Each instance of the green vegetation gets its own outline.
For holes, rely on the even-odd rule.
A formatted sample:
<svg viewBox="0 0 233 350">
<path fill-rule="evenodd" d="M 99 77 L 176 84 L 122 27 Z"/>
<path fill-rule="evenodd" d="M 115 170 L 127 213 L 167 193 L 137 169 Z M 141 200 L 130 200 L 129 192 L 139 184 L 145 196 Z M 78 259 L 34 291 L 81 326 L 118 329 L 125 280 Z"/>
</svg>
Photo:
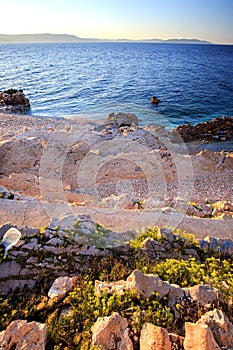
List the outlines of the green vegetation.
<svg viewBox="0 0 233 350">
<path fill-rule="evenodd" d="M 161 326 L 171 325 L 173 320 L 173 316 L 167 307 L 165 301 L 159 301 L 157 295 L 154 295 L 150 298 L 142 298 L 132 292 L 126 292 L 122 295 L 115 294 L 110 296 L 106 295 L 100 296 L 95 295 L 93 283 L 87 276 L 82 281 L 78 287 L 65 298 L 62 304 L 71 308 L 72 317 L 59 316 L 59 311 L 56 311 L 50 318 L 48 323 L 51 339 L 59 344 L 62 334 L 67 345 L 75 344 L 79 349 L 90 349 L 91 327 L 98 317 L 109 316 L 115 311 L 119 312 L 122 316 L 127 318 L 132 327 L 132 330 L 136 335 L 144 322 L 149 321 L 157 324 Z M 59 349 L 64 349 L 64 341 L 63 343 Z M 66 329 L 69 331 L 67 335 Z"/>
<path fill-rule="evenodd" d="M 204 210 L 200 207 L 194 202 L 189 202 L 188 204 L 192 206 L 196 209 L 200 211 L 202 211 Z"/>
<path fill-rule="evenodd" d="M 163 240 L 163 238 L 159 232 L 159 228 L 156 226 L 152 227 L 145 228 L 139 232 L 135 240 L 131 241 L 130 240 L 130 244 L 131 248 L 138 248 L 140 249 L 142 245 L 142 243 L 146 238 L 150 237 L 158 241 L 158 242 L 162 242 Z"/>
<path fill-rule="evenodd" d="M 78 219 L 74 221 L 73 228 L 74 229 L 71 229 L 67 230 L 67 237 L 69 240 L 78 242 L 89 245 L 90 246 L 94 246 L 98 248 L 101 248 L 106 246 L 106 239 L 108 238 L 110 230 L 106 229 L 105 227 L 98 223 L 95 226 L 95 231 L 90 234 L 89 232 L 87 233 L 81 228 L 81 224 L 79 220 Z"/>
<path fill-rule="evenodd" d="M 74 289 L 61 300 L 51 300 L 47 297 L 48 283 L 40 280 L 33 293 L 28 290 L 16 291 L 6 297 L 0 297 L 0 331 L 6 329 L 12 320 L 21 319 L 33 320 L 46 323 L 49 330 L 47 350 L 91 350 L 98 349 L 91 346 L 91 327 L 99 317 L 108 316 L 115 312 L 126 318 L 130 324 L 131 334 L 136 350 L 138 346 L 138 338 L 141 327 L 146 322 L 150 322 L 156 325 L 166 327 L 169 331 L 182 334 L 184 321 L 194 322 L 205 310 L 187 310 L 182 320 L 178 322 L 174 319 L 172 311 L 167 307 L 167 297 L 160 299 L 156 293 L 149 298 L 144 298 L 131 291 L 126 291 L 121 295 L 96 295 L 93 282 L 97 280 L 109 282 L 126 279 L 135 268 L 139 269 L 145 273 L 158 274 L 162 280 L 177 284 L 184 288 L 198 284 L 207 284 L 220 289 L 227 303 L 224 307 L 224 312 L 233 322 L 233 308 L 232 304 L 233 292 L 233 258 L 221 256 L 216 253 L 202 251 L 198 259 L 181 260 L 169 259 L 153 262 L 138 254 L 142 241 L 149 236 L 161 241 L 165 239 L 160 234 L 158 228 L 154 227 L 146 229 L 138 235 L 137 239 L 130 243 L 130 251 L 125 259 L 125 254 L 121 254 L 120 250 L 113 250 L 109 256 L 101 257 L 91 257 L 88 264 L 87 257 L 83 261 L 83 265 L 90 266 L 88 270 L 79 275 Z M 174 234 L 181 240 L 188 242 L 197 249 L 198 243 L 195 236 L 175 230 Z M 103 231 L 103 227 L 98 227 L 99 232 Z M 43 237 L 43 228 L 39 234 Z"/>
</svg>

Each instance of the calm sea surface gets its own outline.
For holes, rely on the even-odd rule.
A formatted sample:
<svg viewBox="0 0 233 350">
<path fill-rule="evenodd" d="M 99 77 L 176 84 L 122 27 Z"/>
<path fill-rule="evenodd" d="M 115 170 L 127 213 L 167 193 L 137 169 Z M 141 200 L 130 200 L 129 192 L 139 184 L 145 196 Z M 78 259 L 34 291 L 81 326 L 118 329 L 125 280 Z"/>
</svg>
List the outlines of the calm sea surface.
<svg viewBox="0 0 233 350">
<path fill-rule="evenodd" d="M 132 43 L 102 43 L 60 43 L 14 44 L 0 44 L 0 91 L 10 88 L 23 89 L 31 102 L 33 116 L 52 117 L 72 116 L 87 117 L 93 119 L 106 118 L 109 112 L 131 112 L 137 114 L 142 125 L 149 124 L 161 124 L 171 127 L 188 122 L 192 124 L 224 115 L 233 116 L 233 46 L 215 45 L 199 45 Z M 150 99 L 155 94 L 162 102 L 157 106 L 150 105 Z"/>
</svg>

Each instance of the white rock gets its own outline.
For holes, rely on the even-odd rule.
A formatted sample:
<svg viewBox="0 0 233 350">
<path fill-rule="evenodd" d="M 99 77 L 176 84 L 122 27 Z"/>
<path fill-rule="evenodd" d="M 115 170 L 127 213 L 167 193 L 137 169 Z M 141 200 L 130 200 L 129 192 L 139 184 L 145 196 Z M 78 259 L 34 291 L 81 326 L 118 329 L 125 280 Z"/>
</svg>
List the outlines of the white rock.
<svg viewBox="0 0 233 350">
<path fill-rule="evenodd" d="M 188 288 L 184 288 L 185 292 L 190 295 L 190 297 L 200 305 L 205 306 L 209 304 L 214 304 L 220 301 L 223 301 L 222 295 L 220 291 L 219 290 L 208 285 L 195 285 L 195 286 Z"/>
<path fill-rule="evenodd" d="M 221 350 L 217 343 L 216 342 L 210 329 L 207 325 L 203 324 L 195 324 L 187 322 L 185 324 L 185 332 L 184 349 L 187 350 Z"/>
<path fill-rule="evenodd" d="M 233 349 L 233 326 L 232 324 L 221 310 L 215 309 L 211 311 L 210 311 L 205 314 L 198 320 L 197 324 L 206 324 L 211 330 L 215 339 L 219 346 L 225 349 Z"/>
<path fill-rule="evenodd" d="M 145 323 L 142 328 L 140 336 L 140 350 L 171 350 L 171 342 L 169 338 L 169 334 L 166 329 L 162 328 L 163 327 L 158 327 L 154 325 L 149 323 Z"/>
<path fill-rule="evenodd" d="M 64 277 L 60 277 L 55 280 L 53 284 L 48 293 L 48 295 L 51 299 L 55 298 L 59 298 L 59 299 L 65 296 L 73 287 L 77 279 L 77 277 L 70 277 L 66 276 Z"/>
<path fill-rule="evenodd" d="M 1 350 L 13 350 L 11 349 L 20 350 L 44 350 L 46 343 L 47 329 L 45 324 L 38 323 L 33 321 L 29 323 L 25 320 L 17 320 L 12 322 L 8 327 L 5 332 L 1 333 L 0 340 Z"/>
<path fill-rule="evenodd" d="M 145 274 L 141 272 L 142 271 L 135 269 L 127 279 L 127 284 L 126 288 L 130 290 L 134 290 L 140 294 L 146 297 L 151 297 L 152 293 L 157 292 L 161 298 L 169 293 L 169 284 L 166 282 L 162 281 L 158 275 L 149 274 Z"/>
<path fill-rule="evenodd" d="M 143 273 L 139 270 L 135 269 L 129 276 L 126 281 L 121 280 L 119 281 L 107 283 L 105 282 L 95 281 L 95 285 L 96 291 L 99 294 L 106 292 L 109 294 L 113 294 L 115 292 L 121 294 L 126 290 L 132 290 L 141 295 L 145 297 L 150 297 L 154 292 L 158 293 L 160 298 L 168 294 L 169 290 L 169 283 L 162 281 L 158 275 L 148 274 L 148 275 Z"/>
<path fill-rule="evenodd" d="M 129 329 L 128 328 L 128 323 L 126 319 L 122 317 L 117 313 L 114 313 L 109 317 L 98 318 L 96 322 L 92 328 L 92 345 L 101 347 L 101 350 L 108 350 L 112 349 L 123 350 L 134 350 L 132 342 L 128 334 Z"/>
<path fill-rule="evenodd" d="M 96 280 L 95 283 L 95 290 L 98 295 L 100 295 L 104 293 L 111 294 L 112 294 L 115 292 L 119 294 L 122 294 L 125 289 L 126 291 L 126 281 L 122 280 L 114 282 L 106 283 L 108 282 L 103 282 Z"/>
</svg>

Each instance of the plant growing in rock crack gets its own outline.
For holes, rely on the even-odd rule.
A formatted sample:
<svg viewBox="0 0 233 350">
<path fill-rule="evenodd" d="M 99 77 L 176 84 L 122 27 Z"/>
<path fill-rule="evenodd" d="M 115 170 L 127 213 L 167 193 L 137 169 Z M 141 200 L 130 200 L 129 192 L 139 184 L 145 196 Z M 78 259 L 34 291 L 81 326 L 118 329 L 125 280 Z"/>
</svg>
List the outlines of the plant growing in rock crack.
<svg viewBox="0 0 233 350">
<path fill-rule="evenodd" d="M 91 327 L 98 317 L 110 316 L 114 312 L 118 312 L 129 321 L 133 334 L 138 334 L 143 323 L 147 322 L 151 322 L 158 325 L 163 326 L 171 325 L 173 321 L 173 316 L 166 304 L 166 299 L 160 301 L 156 293 L 150 298 L 143 298 L 132 291 L 125 291 L 122 295 L 116 294 L 110 295 L 104 294 L 100 296 L 95 294 L 94 284 L 88 276 L 80 280 L 76 288 L 64 300 L 63 305 L 67 305 L 72 307 L 72 317 L 59 317 L 58 313 L 49 319 L 48 325 L 51 339 L 59 341 L 63 340 L 63 346 L 68 346 L 68 344 L 76 344 L 71 349 L 85 349 L 84 344 L 89 344 L 88 350 L 90 348 L 91 332 Z M 69 334 L 64 335 L 66 329 L 69 329 Z"/>
<path fill-rule="evenodd" d="M 75 220 L 73 225 L 73 229 L 66 229 L 66 234 L 67 240 L 71 241 L 75 241 L 81 245 L 95 246 L 95 247 L 99 248 L 103 248 L 107 246 L 106 240 L 109 236 L 109 233 L 112 231 L 105 228 L 100 224 L 98 222 L 95 226 L 95 229 L 92 231 L 86 232 L 85 228 L 83 228 L 81 223 L 79 219 Z"/>
<path fill-rule="evenodd" d="M 185 245 L 189 245 L 195 247 L 193 248 L 200 247 L 200 245 L 195 235 L 191 233 L 189 233 L 185 230 L 182 230 L 177 228 L 172 230 L 173 233 L 176 237 L 176 239 Z"/>
<path fill-rule="evenodd" d="M 109 234 L 111 231 L 104 228 L 101 224 L 97 223 L 96 226 L 94 233 L 93 233 L 89 239 L 89 244 L 94 246 L 98 248 L 102 248 L 106 247 L 106 240 L 109 236 Z"/>
<path fill-rule="evenodd" d="M 144 240 L 149 237 L 159 242 L 161 242 L 165 239 L 163 237 L 159 232 L 159 228 L 156 226 L 152 227 L 150 227 L 140 230 L 137 234 L 136 239 L 130 241 L 129 243 L 131 248 L 138 249 L 140 249 Z"/>
<path fill-rule="evenodd" d="M 204 210 L 200 207 L 194 202 L 190 202 L 187 204 L 191 205 L 191 206 L 199 211 L 203 211 Z"/>
</svg>

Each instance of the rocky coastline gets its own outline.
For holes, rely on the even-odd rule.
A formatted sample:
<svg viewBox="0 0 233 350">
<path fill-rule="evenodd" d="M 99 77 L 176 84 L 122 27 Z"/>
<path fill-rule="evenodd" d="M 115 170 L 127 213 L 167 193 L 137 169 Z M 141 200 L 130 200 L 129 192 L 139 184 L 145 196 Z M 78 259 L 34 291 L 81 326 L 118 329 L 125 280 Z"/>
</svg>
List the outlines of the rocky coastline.
<svg viewBox="0 0 233 350">
<path fill-rule="evenodd" d="M 29 111 L 30 111 L 30 104 L 29 100 L 25 95 L 22 89 L 20 90 L 13 89 L 9 89 L 4 91 L 0 91 L 0 113 L 4 112 L 9 113 L 15 113 L 24 114 Z"/>
<path fill-rule="evenodd" d="M 213 231 L 219 231 L 219 236 L 230 238 L 231 230 L 226 228 L 227 223 L 232 223 L 232 200 L 233 196 L 232 183 L 233 156 L 230 136 L 228 140 L 213 142 L 207 140 L 184 142 L 177 130 L 170 132 L 159 126 L 139 127 L 136 115 L 114 114 L 100 124 L 89 121 L 40 119 L 27 116 L 1 114 L 0 176 L 1 210 L 0 224 L 10 223 L 16 225 L 38 227 L 48 224 L 53 217 L 60 219 L 66 216 L 73 216 L 84 213 L 89 214 L 106 227 L 120 232 L 156 224 L 181 225 L 182 229 L 189 230 L 193 222 L 193 234 L 208 235 Z M 227 118 L 227 133 L 230 135 L 229 123 L 233 118 Z M 10 202 L 8 192 L 13 194 Z M 11 214 L 10 207 L 14 213 L 14 218 Z M 218 121 L 222 126 L 222 117 Z M 137 203 L 141 203 L 141 211 Z"/>
<path fill-rule="evenodd" d="M 0 240 L 11 226 L 20 230 L 22 236 L 16 246 L 0 257 L 0 299 L 3 307 L 9 298 L 15 298 L 23 292 L 30 298 L 37 295 L 36 307 L 33 312 L 25 311 L 25 318 L 20 320 L 10 307 L 6 319 L 1 315 L 4 326 L 0 335 L 0 349 L 9 350 L 13 347 L 29 349 L 92 349 L 131 349 L 192 350 L 233 349 L 233 335 L 231 294 L 232 272 L 228 274 L 230 280 L 212 281 L 204 277 L 185 285 L 185 275 L 177 282 L 164 280 L 161 266 L 171 261 L 192 267 L 192 262 L 198 265 L 218 259 L 226 264 L 232 264 L 233 250 L 233 188 L 232 184 L 233 164 L 232 130 L 233 118 L 222 117 L 196 126 L 181 126 L 171 131 L 159 126 L 140 127 L 136 115 L 124 113 L 112 113 L 100 123 L 75 119 L 41 119 L 21 114 L 5 114 L 9 112 L 23 113 L 31 106 L 25 97 L 26 110 L 10 109 L 6 106 L 17 104 L 14 99 L 18 92 L 13 91 L 0 93 L 4 112 L 0 116 Z M 144 311 L 138 305 L 132 314 L 112 308 L 113 312 L 96 313 L 87 337 L 72 333 L 72 342 L 57 340 L 51 326 L 53 317 L 62 322 L 64 316 L 70 327 L 74 311 L 71 301 L 87 276 L 94 276 L 91 280 L 95 284 L 97 299 L 109 303 L 117 292 L 122 299 L 125 293 L 137 293 L 139 299 L 146 298 L 168 312 L 166 322 L 152 320 L 146 305 Z M 103 261 L 115 261 L 109 270 L 113 275 L 114 265 L 119 266 L 114 278 L 107 278 L 106 272 L 98 273 L 105 270 Z M 177 326 L 173 329 L 169 325 L 169 316 Z M 62 316 L 63 309 L 68 308 L 71 313 Z M 186 313 L 195 309 L 194 318 Z M 25 334 L 30 334 L 28 342 L 24 342 Z M 125 272 L 121 278 L 120 270 L 124 266 Z M 182 296 L 188 303 L 182 306 Z M 201 340 L 199 344 L 195 341 L 198 336 Z M 141 320 L 134 321 L 136 314 Z M 219 324 L 224 318 L 224 326 Z M 18 334 L 17 339 L 12 334 Z"/>
<path fill-rule="evenodd" d="M 231 117 L 227 117 L 223 116 L 223 117 L 214 119 L 208 122 L 204 122 L 196 124 L 197 125 L 192 126 L 188 124 L 182 125 L 175 128 L 174 131 L 179 133 L 184 141 L 189 142 L 192 140 L 204 140 L 219 141 L 217 140 L 223 141 L 231 139 L 233 135 L 233 120 Z"/>
</svg>

